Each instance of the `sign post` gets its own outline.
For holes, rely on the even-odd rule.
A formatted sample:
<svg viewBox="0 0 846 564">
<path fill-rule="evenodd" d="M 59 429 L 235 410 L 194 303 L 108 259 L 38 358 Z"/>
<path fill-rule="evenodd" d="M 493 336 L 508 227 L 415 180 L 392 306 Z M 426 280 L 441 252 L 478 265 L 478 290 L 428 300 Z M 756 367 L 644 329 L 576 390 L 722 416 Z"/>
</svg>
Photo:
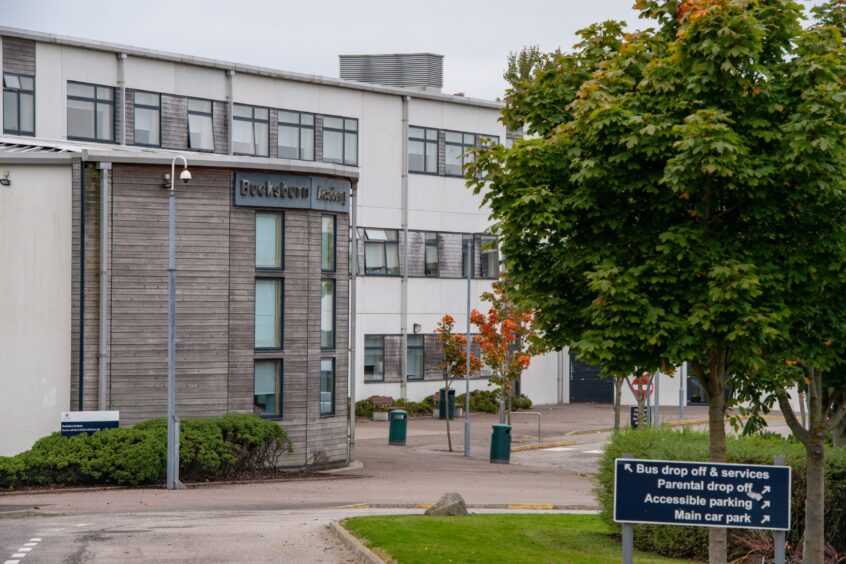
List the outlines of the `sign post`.
<svg viewBox="0 0 846 564">
<path fill-rule="evenodd" d="M 630 426 L 634 429 L 638 428 L 638 420 L 639 410 L 638 406 L 630 406 Z M 644 423 L 648 425 L 650 420 L 651 410 L 645 406 L 644 409 Z"/>
<path fill-rule="evenodd" d="M 776 532 L 776 562 L 783 562 L 784 532 L 790 528 L 791 497 L 791 468 L 786 466 L 751 465 L 619 458 L 615 462 L 614 505 L 614 521 L 624 524 L 623 556 L 626 563 L 627 547 L 633 523 L 669 525 L 767 529 Z M 781 560 L 777 560 L 779 543 L 781 547 Z"/>
</svg>

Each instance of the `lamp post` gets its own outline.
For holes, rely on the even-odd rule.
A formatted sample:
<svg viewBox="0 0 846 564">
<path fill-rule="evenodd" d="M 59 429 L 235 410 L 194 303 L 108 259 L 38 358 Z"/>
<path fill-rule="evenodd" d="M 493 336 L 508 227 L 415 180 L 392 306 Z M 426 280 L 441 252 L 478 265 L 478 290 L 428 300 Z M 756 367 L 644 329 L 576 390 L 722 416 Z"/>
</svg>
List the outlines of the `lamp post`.
<svg viewBox="0 0 846 564">
<path fill-rule="evenodd" d="M 467 308 L 466 312 L 467 316 L 466 337 L 465 366 L 465 414 L 464 437 L 464 456 L 469 458 L 470 454 L 470 383 L 471 325 L 470 317 L 471 311 L 471 284 L 473 259 L 472 255 L 473 251 L 473 238 L 466 240 L 467 247 L 465 267 L 465 271 L 467 279 Z"/>
<path fill-rule="evenodd" d="M 175 413 L 175 269 L 176 259 L 175 222 L 176 212 L 175 189 L 175 164 L 178 159 L 182 159 L 183 167 L 179 177 L 182 182 L 187 184 L 191 179 L 191 174 L 188 170 L 186 158 L 178 154 L 172 161 L 171 172 L 168 183 L 164 184 L 169 190 L 168 271 L 168 331 L 167 360 L 168 364 L 167 385 L 167 489 L 180 489 L 184 487 L 179 480 L 179 422 Z"/>
</svg>

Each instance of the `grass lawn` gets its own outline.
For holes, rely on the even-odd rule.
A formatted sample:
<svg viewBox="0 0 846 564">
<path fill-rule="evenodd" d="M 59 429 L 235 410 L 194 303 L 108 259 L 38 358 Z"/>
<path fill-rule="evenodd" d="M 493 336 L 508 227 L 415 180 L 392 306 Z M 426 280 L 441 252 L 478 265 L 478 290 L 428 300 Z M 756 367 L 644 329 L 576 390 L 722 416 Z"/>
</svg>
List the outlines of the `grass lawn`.
<svg viewBox="0 0 846 564">
<path fill-rule="evenodd" d="M 401 564 L 439 562 L 479 562 L 597 564 L 621 562 L 621 545 L 610 536 L 606 525 L 596 515 L 534 514 L 485 514 L 462 517 L 394 516 L 361 517 L 347 520 L 342 523 L 349 531 L 364 540 L 365 544 L 383 557 L 389 556 Z M 687 562 L 636 552 L 635 561 L 639 564 L 657 564 Z"/>
</svg>

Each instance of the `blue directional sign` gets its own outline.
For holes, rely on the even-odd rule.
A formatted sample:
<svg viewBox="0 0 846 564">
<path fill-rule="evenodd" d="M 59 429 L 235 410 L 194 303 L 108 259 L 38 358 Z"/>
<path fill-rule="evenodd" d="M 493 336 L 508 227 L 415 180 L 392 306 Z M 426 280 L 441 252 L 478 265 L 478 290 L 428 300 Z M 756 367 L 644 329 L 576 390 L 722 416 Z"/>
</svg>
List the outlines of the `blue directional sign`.
<svg viewBox="0 0 846 564">
<path fill-rule="evenodd" d="M 791 497 L 791 467 L 775 466 L 627 459 L 615 459 L 614 521 L 624 523 L 635 523 L 786 530 L 790 529 Z"/>
</svg>

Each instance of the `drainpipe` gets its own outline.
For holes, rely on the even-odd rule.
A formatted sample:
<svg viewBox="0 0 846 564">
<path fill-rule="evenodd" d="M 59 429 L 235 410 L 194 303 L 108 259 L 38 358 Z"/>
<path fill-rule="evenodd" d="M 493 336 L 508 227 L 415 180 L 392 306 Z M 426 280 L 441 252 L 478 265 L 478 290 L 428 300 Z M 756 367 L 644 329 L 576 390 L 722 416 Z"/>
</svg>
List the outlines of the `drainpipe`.
<svg viewBox="0 0 846 564">
<path fill-rule="evenodd" d="M 351 213 L 350 264 L 350 287 L 349 294 L 350 298 L 349 313 L 350 317 L 349 338 L 349 365 L 348 374 L 350 405 L 348 416 L 349 420 L 349 441 L 348 464 L 355 460 L 355 412 L 357 371 L 356 356 L 357 329 L 356 318 L 357 313 L 356 294 L 356 287 L 358 267 L 357 204 L 357 182 L 353 182 L 351 186 L 350 201 Z"/>
<path fill-rule="evenodd" d="M 86 222 L 85 207 L 86 173 L 86 163 L 83 159 L 80 164 L 80 227 L 79 252 L 80 256 L 79 263 L 79 337 L 78 346 L 79 350 L 78 367 L 78 403 L 77 408 L 80 412 L 84 410 L 84 374 L 85 370 L 84 359 L 85 331 L 85 259 L 86 255 L 85 240 L 85 226 Z"/>
<path fill-rule="evenodd" d="M 118 80 L 120 103 L 120 121 L 121 125 L 119 133 L 119 141 L 120 145 L 126 145 L 126 97 L 125 74 L 125 64 L 127 57 L 127 53 L 120 53 L 117 55 L 118 61 Z"/>
<path fill-rule="evenodd" d="M 401 290 L 401 343 L 401 398 L 407 399 L 407 351 L 408 343 L 407 326 L 408 304 L 408 255 L 409 251 L 408 230 L 409 197 L 408 190 L 408 154 L 409 96 L 403 96 L 402 101 L 402 221 L 403 243 Z"/>
<path fill-rule="evenodd" d="M 109 186 L 111 163 L 99 163 L 100 177 L 100 250 L 99 335 L 98 368 L 98 410 L 106 410 L 106 383 L 107 341 L 106 330 L 107 324 L 106 320 L 107 310 L 107 290 L 109 282 L 109 270 L 108 266 L 109 248 Z"/>
<path fill-rule="evenodd" d="M 234 80 L 235 70 L 227 70 L 226 75 L 226 85 L 228 114 L 228 154 L 233 156 L 233 122 L 234 100 Z"/>
</svg>

